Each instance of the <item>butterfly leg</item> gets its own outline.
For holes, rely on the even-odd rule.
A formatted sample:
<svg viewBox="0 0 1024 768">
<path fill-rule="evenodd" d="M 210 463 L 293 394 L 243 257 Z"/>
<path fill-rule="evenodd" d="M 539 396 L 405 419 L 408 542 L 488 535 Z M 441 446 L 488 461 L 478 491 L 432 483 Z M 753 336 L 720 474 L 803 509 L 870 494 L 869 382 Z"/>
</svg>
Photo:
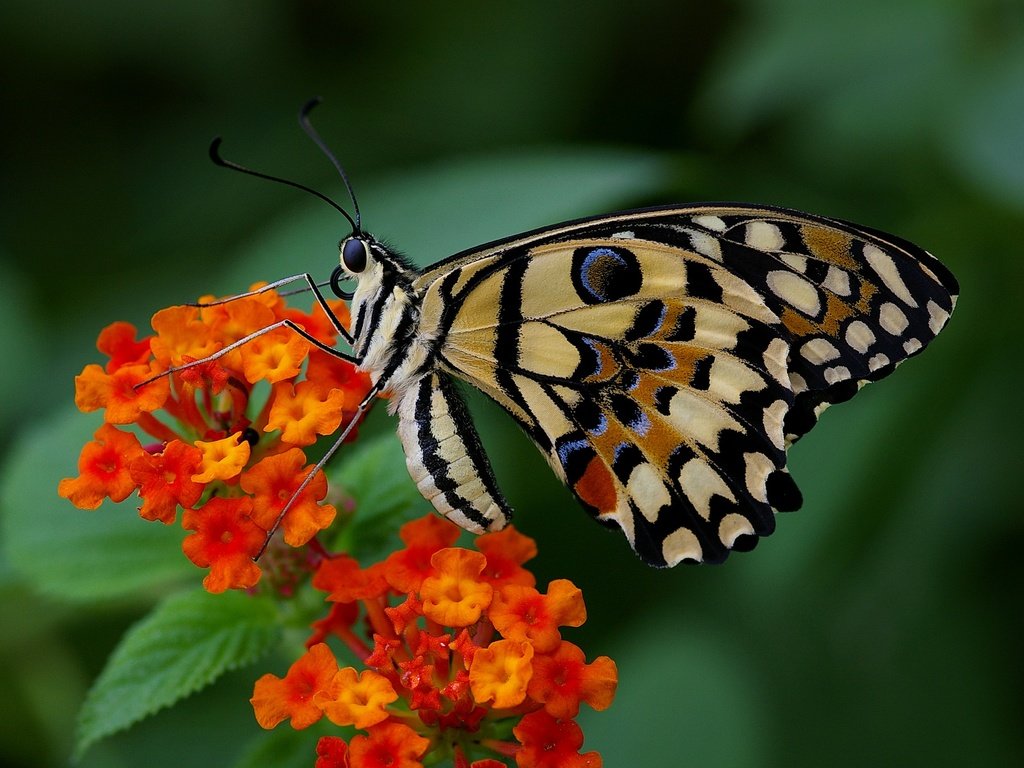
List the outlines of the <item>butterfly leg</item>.
<svg viewBox="0 0 1024 768">
<path fill-rule="evenodd" d="M 357 365 L 361 362 L 358 357 L 342 351 L 324 343 L 317 339 L 293 321 L 287 319 L 272 324 L 250 334 L 228 345 L 209 356 L 177 366 L 171 366 L 166 370 L 147 379 L 134 386 L 134 389 L 139 389 L 160 378 L 218 359 L 233 350 L 263 335 L 279 328 L 286 327 L 292 330 L 311 344 L 327 354 Z"/>
<path fill-rule="evenodd" d="M 468 531 L 478 534 L 502 529 L 511 519 L 511 511 L 497 487 L 493 472 L 463 401 L 450 377 L 437 370 L 426 374 L 412 387 L 403 394 L 397 406 L 399 420 L 398 433 L 404 448 L 409 472 L 421 493 L 430 501 L 438 512 Z"/>
<path fill-rule="evenodd" d="M 354 414 L 330 448 L 306 476 L 282 508 L 269 531 L 267 532 L 266 539 L 253 559 L 258 560 L 263 554 L 286 514 L 292 507 L 298 498 L 312 481 L 316 474 L 321 471 L 333 456 L 373 403 L 380 390 L 375 384 L 357 406 Z"/>
<path fill-rule="evenodd" d="M 313 293 L 318 304 L 325 313 L 335 329 L 350 345 L 353 341 L 351 335 L 338 318 L 319 289 L 323 284 L 318 285 L 310 273 L 302 273 L 274 281 L 257 289 L 213 301 L 192 303 L 186 305 L 201 308 L 215 306 L 232 302 L 244 298 L 252 297 L 288 284 L 303 280 L 307 283 L 307 287 L 281 293 L 282 296 L 309 291 Z"/>
</svg>

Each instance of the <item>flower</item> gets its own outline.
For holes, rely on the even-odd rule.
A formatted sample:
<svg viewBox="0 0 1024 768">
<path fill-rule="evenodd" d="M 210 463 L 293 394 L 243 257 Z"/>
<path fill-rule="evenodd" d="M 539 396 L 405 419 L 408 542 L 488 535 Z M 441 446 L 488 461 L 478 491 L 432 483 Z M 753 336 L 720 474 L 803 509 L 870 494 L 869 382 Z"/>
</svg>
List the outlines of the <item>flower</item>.
<svg viewBox="0 0 1024 768">
<path fill-rule="evenodd" d="M 409 727 L 403 724 L 390 722 L 381 724 L 369 729 L 368 736 L 359 735 L 353 738 L 350 747 L 350 758 L 353 768 L 423 768 L 419 759 L 426 751 L 430 744 L 429 740 L 419 735 Z"/>
<path fill-rule="evenodd" d="M 120 430 L 110 424 L 104 424 L 94 434 L 94 440 L 84 446 L 78 461 L 79 477 L 61 479 L 57 493 L 82 509 L 97 509 L 105 497 L 117 502 L 123 501 L 138 487 L 130 472 L 131 462 L 145 454 L 135 435 Z"/>
<path fill-rule="evenodd" d="M 371 669 L 358 674 L 352 667 L 339 669 L 329 686 L 315 695 L 315 702 L 332 722 L 338 725 L 353 725 L 357 728 L 367 728 L 389 718 L 386 705 L 397 700 L 398 696 L 387 678 Z"/>
<path fill-rule="evenodd" d="M 330 685 L 338 671 L 337 663 L 327 644 L 317 644 L 310 649 L 291 666 L 283 679 L 268 673 L 264 674 L 255 684 L 251 701 L 259 725 L 269 730 L 285 719 L 289 719 L 293 728 L 304 729 L 320 720 L 323 714 L 322 708 L 315 703 L 315 697 Z"/>
<path fill-rule="evenodd" d="M 503 639 L 494 642 L 485 648 L 480 649 L 474 654 L 469 671 L 470 686 L 474 697 L 480 703 L 491 701 L 496 709 L 507 709 L 521 704 L 526 697 L 528 684 L 533 672 L 532 661 L 534 654 L 534 648 L 529 642 Z"/>
<path fill-rule="evenodd" d="M 430 515 L 404 525 L 400 534 L 405 546 L 378 563 L 364 565 L 346 554 L 326 555 L 317 566 L 311 585 L 324 593 L 330 606 L 325 617 L 315 622 L 311 648 L 333 637 L 343 642 L 361 663 L 340 668 L 328 684 L 320 683 L 312 701 L 334 724 L 366 732 L 350 739 L 345 757 L 353 768 L 366 765 L 402 765 L 411 767 L 452 757 L 459 768 L 493 768 L 505 765 L 498 759 L 514 757 L 520 765 L 554 766 L 549 751 L 577 767 L 601 765 L 597 753 L 579 754 L 583 736 L 574 720 L 582 702 L 601 710 L 610 705 L 618 681 L 615 663 L 603 656 L 588 665 L 581 649 L 560 638 L 559 627 L 577 626 L 587 617 L 579 589 L 566 580 L 552 581 L 544 595 L 532 587 L 499 578 L 497 589 L 488 578 L 518 573 L 525 555 L 537 552 L 532 540 L 518 532 L 490 538 L 477 537 L 488 553 L 452 546 L 453 534 L 448 523 Z M 523 727 L 517 741 L 508 740 L 518 725 Z M 395 584 L 414 585 L 408 593 L 395 588 Z M 527 720 L 531 712 L 548 718 Z"/>
<path fill-rule="evenodd" d="M 255 586 L 260 576 L 260 569 L 252 560 L 265 538 L 265 531 L 251 519 L 252 500 L 246 497 L 213 498 L 199 510 L 185 510 L 182 521 L 183 528 L 195 532 L 184 539 L 182 546 L 185 554 L 194 564 L 202 568 L 211 568 L 204 580 L 204 586 L 210 593 L 218 593 L 230 588 L 246 589 Z"/>
<path fill-rule="evenodd" d="M 486 557 L 481 553 L 458 548 L 446 548 L 434 553 L 430 560 L 435 574 L 424 579 L 420 589 L 424 615 L 439 624 L 455 627 L 464 627 L 476 623 L 484 610 L 491 602 L 493 588 L 479 577 L 486 566 Z"/>
<path fill-rule="evenodd" d="M 335 520 L 336 508 L 320 501 L 327 495 L 326 480 L 319 472 L 296 498 L 292 498 L 311 470 L 303 451 L 356 417 L 356 408 L 369 392 L 370 379 L 348 362 L 330 355 L 280 323 L 287 319 L 303 327 L 328 348 L 337 341 L 337 323 L 348 323 L 348 310 L 344 302 L 331 302 L 334 321 L 317 304 L 309 314 L 286 304 L 275 290 L 259 293 L 200 306 L 169 307 L 152 315 L 153 334 L 140 336 L 133 325 L 118 321 L 102 329 L 96 344 L 107 363 L 86 365 L 75 381 L 75 402 L 83 412 L 102 410 L 106 424 L 81 451 L 78 477 L 63 479 L 57 491 L 79 508 L 94 509 L 107 497 L 120 502 L 137 490 L 142 501 L 138 512 L 144 519 L 172 524 L 181 508 L 183 526 L 194 533 L 183 540 L 183 551 L 198 566 L 211 569 L 203 583 L 212 591 L 255 586 L 264 567 L 276 575 L 272 585 L 285 590 L 295 581 L 281 570 L 311 567 L 270 547 L 257 566 L 250 559 L 262 550 L 280 522 L 285 543 L 292 547 L 304 546 Z M 122 424 L 156 441 L 145 446 L 134 433 L 113 427 Z M 289 510 L 279 522 L 280 513 L 290 501 Z"/>
</svg>

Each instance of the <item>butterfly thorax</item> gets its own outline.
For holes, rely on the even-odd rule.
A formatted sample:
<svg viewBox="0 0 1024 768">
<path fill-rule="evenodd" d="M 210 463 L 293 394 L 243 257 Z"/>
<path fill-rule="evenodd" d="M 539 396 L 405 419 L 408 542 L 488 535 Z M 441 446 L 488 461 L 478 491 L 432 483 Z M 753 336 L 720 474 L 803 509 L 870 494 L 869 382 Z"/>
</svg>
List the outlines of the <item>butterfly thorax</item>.
<svg viewBox="0 0 1024 768">
<path fill-rule="evenodd" d="M 402 396 L 419 381 L 431 365 L 434 349 L 433 337 L 420 333 L 420 298 L 411 285 L 418 273 L 400 257 L 376 242 L 369 241 L 371 260 L 358 276 L 358 285 L 352 299 L 351 308 L 355 351 L 360 359 L 359 368 L 369 373 L 372 381 L 380 386 L 382 392 L 392 397 L 391 410 L 395 409 Z"/>
</svg>

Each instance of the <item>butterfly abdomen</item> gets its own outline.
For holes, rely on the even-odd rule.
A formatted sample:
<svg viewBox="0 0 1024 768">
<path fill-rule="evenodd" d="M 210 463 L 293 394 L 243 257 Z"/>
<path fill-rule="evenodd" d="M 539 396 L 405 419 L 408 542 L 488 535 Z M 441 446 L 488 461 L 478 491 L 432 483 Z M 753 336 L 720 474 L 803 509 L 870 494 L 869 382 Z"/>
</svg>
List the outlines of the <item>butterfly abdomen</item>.
<svg viewBox="0 0 1024 768">
<path fill-rule="evenodd" d="M 497 488 L 493 473 L 462 400 L 450 378 L 445 374 L 435 371 L 421 376 L 414 384 L 406 388 L 397 403 L 398 433 L 404 448 L 409 472 L 423 496 L 430 501 L 439 513 L 471 532 L 482 533 L 502 529 L 511 518 L 511 512 Z"/>
</svg>

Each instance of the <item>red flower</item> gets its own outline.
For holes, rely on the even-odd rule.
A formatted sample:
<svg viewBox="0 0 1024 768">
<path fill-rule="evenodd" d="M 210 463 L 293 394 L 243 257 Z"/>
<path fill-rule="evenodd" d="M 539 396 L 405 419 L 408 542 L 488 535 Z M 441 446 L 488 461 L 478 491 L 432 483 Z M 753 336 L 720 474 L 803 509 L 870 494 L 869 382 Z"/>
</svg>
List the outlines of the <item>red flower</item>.
<svg viewBox="0 0 1024 768">
<path fill-rule="evenodd" d="M 402 723 L 386 722 L 368 729 L 368 736 L 358 735 L 352 739 L 350 747 L 350 757 L 352 768 L 422 768 L 422 762 L 418 759 L 423 756 L 431 742 Z"/>
<path fill-rule="evenodd" d="M 579 726 L 573 720 L 559 720 L 544 711 L 540 710 L 524 716 L 513 732 L 523 745 L 516 754 L 517 765 L 521 768 L 601 768 L 602 762 L 600 755 L 596 751 L 580 755 L 579 750 L 583 743 L 583 735 Z"/>
<path fill-rule="evenodd" d="M 169 525 L 175 521 L 178 506 L 190 509 L 202 495 L 204 484 L 193 481 L 192 476 L 197 473 L 202 460 L 202 451 L 178 440 L 166 444 L 160 454 L 145 453 L 131 462 L 130 469 L 131 478 L 139 487 L 139 494 L 144 502 L 139 511 L 143 519 L 160 521 Z"/>
<path fill-rule="evenodd" d="M 265 538 L 265 531 L 251 519 L 252 501 L 249 497 L 213 498 L 199 510 L 185 510 L 182 522 L 184 529 L 196 532 L 182 541 L 182 548 L 186 556 L 197 566 L 211 570 L 202 583 L 210 593 L 218 593 L 230 588 L 249 588 L 255 586 L 260 576 L 260 569 L 252 560 Z"/>
<path fill-rule="evenodd" d="M 269 729 L 289 718 L 294 729 L 303 729 L 319 721 L 323 714 L 322 710 L 314 701 L 315 695 L 327 689 L 339 670 L 334 656 L 326 644 L 317 644 L 310 649 L 291 666 L 283 679 L 268 673 L 262 676 L 255 684 L 251 701 L 258 723 L 264 728 Z"/>
<path fill-rule="evenodd" d="M 96 509 L 107 496 L 116 502 L 123 501 L 136 489 L 136 482 L 131 478 L 130 467 L 134 460 L 145 454 L 135 435 L 120 430 L 110 424 L 104 424 L 94 434 L 94 440 L 83 447 L 78 463 L 79 474 L 78 478 L 66 478 L 60 481 L 57 493 L 82 509 Z"/>
</svg>

